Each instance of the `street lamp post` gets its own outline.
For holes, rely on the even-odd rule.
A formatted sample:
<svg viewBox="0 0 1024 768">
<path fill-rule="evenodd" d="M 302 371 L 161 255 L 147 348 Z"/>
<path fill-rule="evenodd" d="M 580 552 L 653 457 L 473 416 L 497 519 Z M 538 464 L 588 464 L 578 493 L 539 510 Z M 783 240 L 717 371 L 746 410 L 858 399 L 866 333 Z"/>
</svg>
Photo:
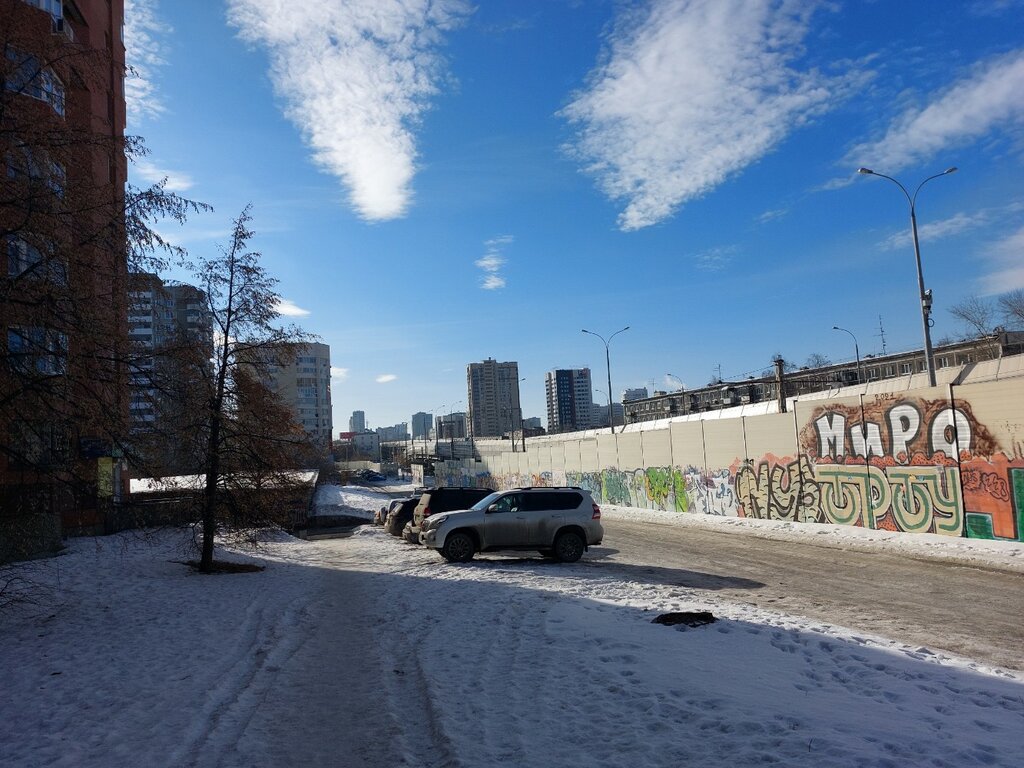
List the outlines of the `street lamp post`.
<svg viewBox="0 0 1024 768">
<path fill-rule="evenodd" d="M 858 377 L 858 384 L 863 381 L 860 357 L 859 354 L 859 346 L 855 335 L 847 329 L 837 326 L 833 326 L 833 330 L 842 331 L 848 333 L 853 338 L 855 346 L 855 352 Z"/>
<path fill-rule="evenodd" d="M 958 169 L 954 166 L 940 173 L 929 177 L 920 182 L 912 197 L 903 185 L 896 179 L 864 167 L 858 168 L 858 173 L 876 176 L 889 180 L 898 186 L 907 198 L 910 208 L 913 242 L 915 253 L 923 326 L 926 366 L 928 376 L 929 386 L 934 387 L 936 383 L 933 354 L 930 330 L 930 315 L 932 304 L 932 292 L 925 289 L 922 268 L 916 219 L 916 198 L 922 187 L 931 180 L 956 172 Z"/>
<path fill-rule="evenodd" d="M 595 387 L 594 388 L 594 392 L 596 393 L 607 394 L 602 389 Z M 611 425 L 611 418 L 609 414 L 609 422 Z"/>
<path fill-rule="evenodd" d="M 666 373 L 666 377 L 670 377 L 676 379 L 679 383 L 679 390 L 681 396 L 684 389 L 683 383 L 680 377 L 670 373 Z M 671 405 L 671 398 L 669 401 L 669 410 L 670 416 L 672 412 Z M 680 406 L 682 406 L 682 396 L 680 399 Z"/>
<path fill-rule="evenodd" d="M 612 405 L 612 392 L 610 372 L 610 359 L 609 346 L 612 339 L 617 335 L 631 328 L 627 326 L 612 334 L 607 340 L 599 334 L 589 331 L 585 329 L 581 329 L 583 333 L 595 336 L 600 339 L 604 343 L 606 351 L 606 366 L 607 372 L 608 394 L 609 420 L 612 434 L 614 434 L 614 413 Z"/>
<path fill-rule="evenodd" d="M 456 406 L 462 404 L 463 400 L 459 400 L 449 406 L 450 407 L 449 418 L 449 423 L 450 445 L 451 457 L 454 462 L 455 459 L 455 451 L 454 447 L 455 443 L 454 432 L 454 410 Z"/>
</svg>

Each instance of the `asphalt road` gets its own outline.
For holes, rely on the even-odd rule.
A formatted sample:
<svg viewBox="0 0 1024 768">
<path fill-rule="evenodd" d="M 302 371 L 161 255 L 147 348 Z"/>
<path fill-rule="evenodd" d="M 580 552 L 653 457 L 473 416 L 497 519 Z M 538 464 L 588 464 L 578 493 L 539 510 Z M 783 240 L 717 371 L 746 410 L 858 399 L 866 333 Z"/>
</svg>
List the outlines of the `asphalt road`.
<svg viewBox="0 0 1024 768">
<path fill-rule="evenodd" d="M 713 590 L 717 596 L 811 618 L 935 650 L 945 650 L 967 658 L 1024 672 L 1024 574 L 885 553 L 850 551 L 804 543 L 770 540 L 742 534 L 605 518 L 605 546 L 590 552 L 597 554 L 613 550 L 603 558 L 605 567 L 619 566 L 630 573 L 647 569 L 660 580 L 693 588 Z"/>
</svg>

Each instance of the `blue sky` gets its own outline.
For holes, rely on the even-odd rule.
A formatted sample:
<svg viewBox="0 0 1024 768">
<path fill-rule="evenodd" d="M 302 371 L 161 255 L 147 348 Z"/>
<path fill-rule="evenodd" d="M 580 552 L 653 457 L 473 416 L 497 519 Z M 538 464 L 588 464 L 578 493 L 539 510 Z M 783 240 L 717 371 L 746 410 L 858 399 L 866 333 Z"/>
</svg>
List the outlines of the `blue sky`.
<svg viewBox="0 0 1024 768">
<path fill-rule="evenodd" d="M 591 367 L 597 387 L 605 379 L 604 346 L 581 328 L 607 335 L 629 325 L 611 344 L 614 396 L 627 387 L 676 388 L 676 375 L 689 387 L 760 373 L 777 353 L 800 364 L 813 352 L 838 360 L 854 357 L 850 337 L 831 328 L 840 325 L 856 334 L 862 354 L 881 351 L 880 316 L 889 352 L 922 345 L 908 202 L 891 182 L 854 173 L 860 165 L 894 176 L 909 187 L 953 165 L 960 171 L 927 184 L 917 206 L 926 284 L 934 291 L 936 340 L 962 331 L 947 309 L 965 297 L 1024 287 L 1024 3 L 1018 0 L 888 2 L 519 0 L 467 3 L 456 0 L 225 0 L 127 0 L 126 45 L 138 76 L 129 80 L 129 131 L 145 137 L 152 155 L 131 171 L 136 184 L 166 176 L 174 190 L 214 206 L 216 212 L 162 230 L 199 257 L 225 241 L 233 217 L 252 201 L 254 240 L 285 301 L 281 309 L 332 347 L 334 431 L 345 430 L 351 410 L 365 410 L 370 427 L 407 421 L 413 412 L 465 409 L 465 364 L 489 357 L 519 361 L 524 415 L 545 417 L 543 373 L 556 367 Z"/>
</svg>

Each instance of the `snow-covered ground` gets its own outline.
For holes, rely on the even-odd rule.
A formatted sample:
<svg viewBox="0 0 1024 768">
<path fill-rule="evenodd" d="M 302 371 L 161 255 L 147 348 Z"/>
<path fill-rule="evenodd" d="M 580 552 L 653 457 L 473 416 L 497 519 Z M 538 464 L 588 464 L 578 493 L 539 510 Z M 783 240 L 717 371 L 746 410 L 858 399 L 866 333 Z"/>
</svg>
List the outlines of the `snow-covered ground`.
<svg viewBox="0 0 1024 768">
<path fill-rule="evenodd" d="M 35 602 L 0 615 L 1 766 L 480 766 L 747 766 L 1019 766 L 1024 764 L 1024 676 L 838 627 L 725 601 L 711 592 L 603 575 L 599 547 L 573 566 L 514 556 L 488 555 L 458 567 L 370 526 L 350 538 L 306 542 L 275 534 L 254 550 L 223 548 L 219 557 L 264 564 L 262 573 L 200 577 L 178 562 L 186 558 L 184 533 L 73 540 L 66 555 L 9 570 L 36 584 Z M 919 548 L 912 555 L 966 557 L 1003 566 L 1020 562 L 1013 548 L 958 540 L 906 543 L 847 529 L 814 534 L 780 524 L 671 517 L 675 524 L 720 525 L 765 536 L 822 536 L 842 546 Z M 387 498 L 367 489 L 327 488 L 317 498 L 324 504 L 373 511 Z M 720 621 L 695 629 L 651 624 L 659 612 L 710 609 Z M 668 522 L 659 513 L 611 508 L 607 514 Z"/>
<path fill-rule="evenodd" d="M 373 518 L 373 513 L 389 502 L 388 493 L 411 495 L 415 486 L 407 484 L 381 484 L 374 485 L 348 485 L 342 486 L 325 484 L 318 487 L 314 499 L 314 515 L 332 515 L 343 514 L 355 517 L 363 517 L 369 520 Z"/>
</svg>

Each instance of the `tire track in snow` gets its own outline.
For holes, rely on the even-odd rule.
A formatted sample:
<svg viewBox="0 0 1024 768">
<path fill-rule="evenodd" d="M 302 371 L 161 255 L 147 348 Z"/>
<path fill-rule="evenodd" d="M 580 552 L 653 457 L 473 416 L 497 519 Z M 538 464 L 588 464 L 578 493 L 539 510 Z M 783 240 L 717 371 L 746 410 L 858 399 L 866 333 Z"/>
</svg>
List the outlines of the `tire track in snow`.
<svg viewBox="0 0 1024 768">
<path fill-rule="evenodd" d="M 167 766 L 185 766 L 199 768 L 219 765 L 224 754 L 235 745 L 260 703 L 272 687 L 277 672 L 298 650 L 305 641 L 305 633 L 294 630 L 307 616 L 306 602 L 288 604 L 277 620 L 270 620 L 268 613 L 277 609 L 276 605 L 268 607 L 269 597 L 263 594 L 246 609 L 246 618 L 228 661 L 211 678 L 218 681 L 208 693 L 181 745 L 168 759 Z"/>
<path fill-rule="evenodd" d="M 385 685 L 391 701 L 402 702 L 401 706 L 388 708 L 393 718 L 391 730 L 405 763 L 428 768 L 458 768 L 463 765 L 459 759 L 452 739 L 444 725 L 443 716 L 436 702 L 437 693 L 431 687 L 418 647 L 417 639 L 430 628 L 419 622 L 424 616 L 411 608 L 419 589 L 404 588 L 404 581 L 392 585 L 383 599 L 387 601 L 393 615 L 399 616 L 398 625 L 386 634 L 388 639 L 382 646 L 385 669 L 391 668 L 392 674 L 387 676 Z"/>
</svg>

